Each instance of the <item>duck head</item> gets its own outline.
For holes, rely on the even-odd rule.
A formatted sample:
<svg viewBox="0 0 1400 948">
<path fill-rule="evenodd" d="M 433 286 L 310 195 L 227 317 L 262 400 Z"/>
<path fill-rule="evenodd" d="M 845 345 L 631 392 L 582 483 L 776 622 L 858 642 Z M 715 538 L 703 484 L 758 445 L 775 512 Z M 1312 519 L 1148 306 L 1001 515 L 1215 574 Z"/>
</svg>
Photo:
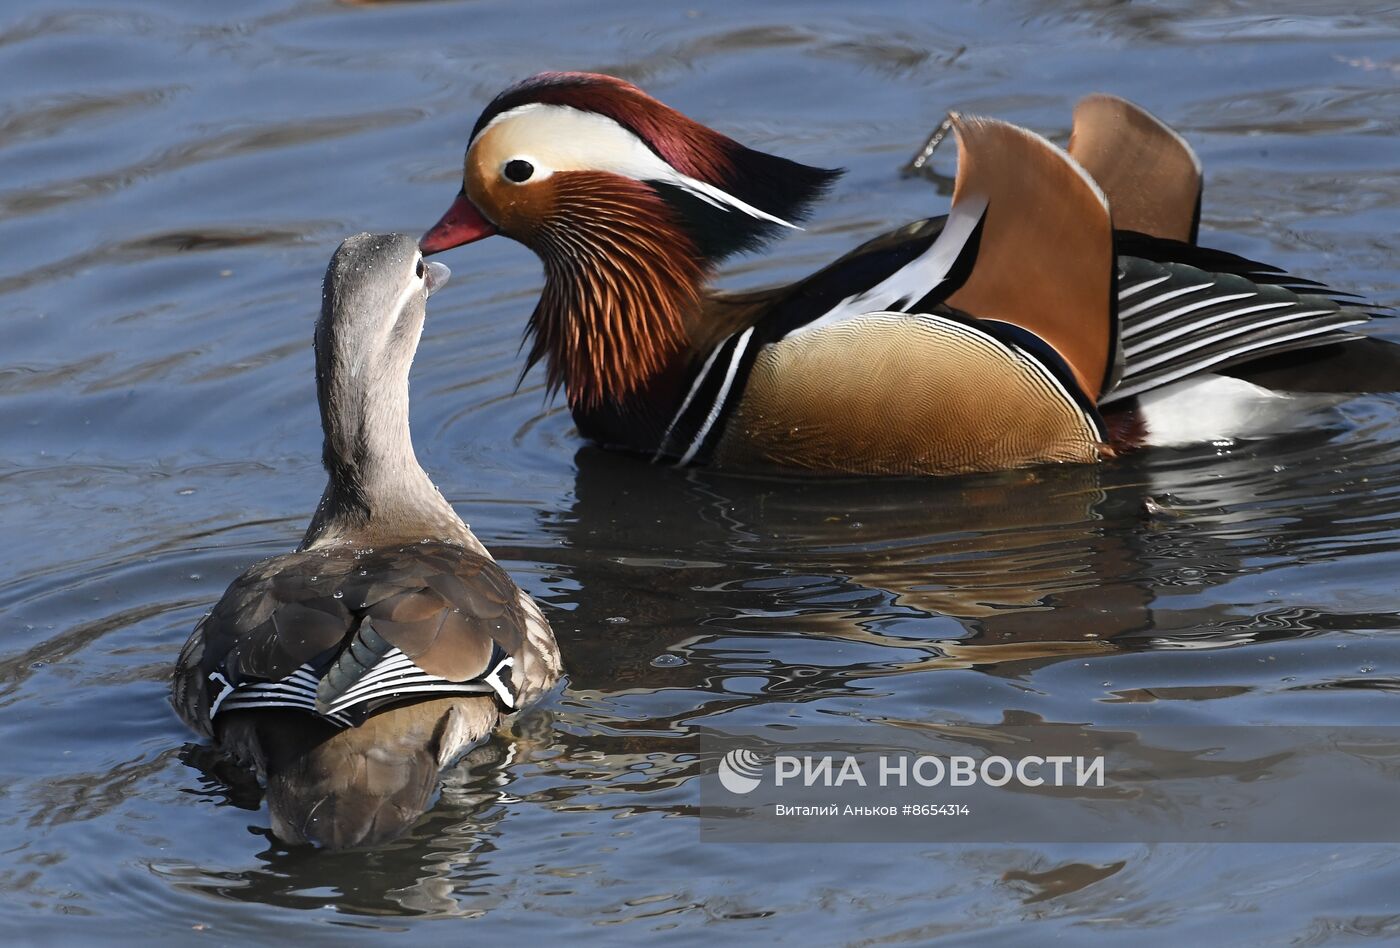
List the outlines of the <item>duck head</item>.
<svg viewBox="0 0 1400 948">
<path fill-rule="evenodd" d="M 840 172 L 807 166 L 749 148 L 682 115 L 621 79 L 588 73 L 546 73 L 498 94 L 477 120 L 466 152 L 462 191 L 444 217 L 422 237 L 421 250 L 429 255 L 501 232 L 532 249 L 545 265 L 546 285 L 527 330 L 534 338 L 527 366 L 545 358 L 551 388 L 565 387 L 571 406 L 588 408 L 609 399 L 619 402 L 668 365 L 687 344 L 686 323 L 698 310 L 702 285 L 716 264 L 733 253 L 754 249 L 801 218 Z"/>
</svg>

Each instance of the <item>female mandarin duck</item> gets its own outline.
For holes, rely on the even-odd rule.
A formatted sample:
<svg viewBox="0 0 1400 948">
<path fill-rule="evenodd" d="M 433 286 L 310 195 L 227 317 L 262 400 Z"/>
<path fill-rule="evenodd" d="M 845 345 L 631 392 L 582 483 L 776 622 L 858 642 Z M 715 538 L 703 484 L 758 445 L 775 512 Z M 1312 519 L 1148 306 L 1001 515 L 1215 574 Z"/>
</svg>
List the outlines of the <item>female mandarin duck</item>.
<svg viewBox="0 0 1400 948">
<path fill-rule="evenodd" d="M 539 75 L 500 94 L 478 118 L 466 153 L 463 191 L 419 245 L 430 254 L 502 232 L 533 249 L 545 264 L 546 282 L 528 329 L 534 340 L 528 363 L 546 360 L 550 386 L 563 386 L 580 433 L 606 445 L 678 463 L 862 473 L 950 473 L 1099 458 L 1122 446 L 1228 436 L 1277 409 L 1280 396 L 1248 379 L 1311 391 L 1391 390 L 1400 366 L 1395 347 L 1347 332 L 1370 316 L 1319 285 L 1234 255 L 1195 246 L 1201 186 L 1199 163 L 1186 142 L 1150 115 L 1119 99 L 1098 95 L 1080 103 L 1068 153 L 1030 132 L 988 119 L 954 117 L 960 163 L 950 212 L 876 238 L 802 281 L 757 293 L 721 293 L 705 287 L 718 262 L 792 227 L 839 174 L 748 149 L 611 76 L 565 73 Z"/>
<path fill-rule="evenodd" d="M 560 675 L 559 655 L 550 628 L 532 599 L 515 585 L 434 486 L 415 458 L 408 423 L 408 373 L 424 323 L 426 297 L 446 278 L 447 268 L 425 263 L 412 237 L 363 235 L 344 241 L 327 270 L 315 348 L 328 484 L 299 550 L 257 563 L 234 581 L 212 612 L 197 625 L 179 657 L 173 681 L 173 705 L 188 724 L 258 771 L 266 783 L 273 830 L 285 842 L 342 847 L 382 842 L 402 833 L 425 811 L 440 771 L 487 737 L 502 718 L 540 696 Z"/>
</svg>

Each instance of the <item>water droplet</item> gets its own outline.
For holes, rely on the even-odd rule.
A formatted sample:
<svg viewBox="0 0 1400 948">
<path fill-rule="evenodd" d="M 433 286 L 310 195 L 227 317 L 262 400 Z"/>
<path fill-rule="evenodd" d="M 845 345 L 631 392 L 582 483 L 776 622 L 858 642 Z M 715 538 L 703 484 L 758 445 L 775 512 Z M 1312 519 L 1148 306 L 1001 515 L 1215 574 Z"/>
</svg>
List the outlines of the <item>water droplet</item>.
<svg viewBox="0 0 1400 948">
<path fill-rule="evenodd" d="M 670 653 L 664 653 L 655 657 L 650 664 L 654 667 L 662 668 L 669 667 L 679 667 L 688 665 L 688 662 L 680 656 Z"/>
<path fill-rule="evenodd" d="M 198 581 L 202 579 L 202 575 L 198 573 L 189 573 L 189 579 L 194 581 Z"/>
<path fill-rule="evenodd" d="M 343 591 L 338 589 L 333 592 L 333 598 L 338 600 L 343 598 Z"/>
<path fill-rule="evenodd" d="M 309 577 L 309 581 L 313 583 L 317 582 L 319 579 L 319 575 L 313 575 Z"/>
<path fill-rule="evenodd" d="M 605 619 L 605 622 L 612 624 L 625 624 L 629 621 L 626 617 L 620 616 L 613 616 Z"/>
</svg>

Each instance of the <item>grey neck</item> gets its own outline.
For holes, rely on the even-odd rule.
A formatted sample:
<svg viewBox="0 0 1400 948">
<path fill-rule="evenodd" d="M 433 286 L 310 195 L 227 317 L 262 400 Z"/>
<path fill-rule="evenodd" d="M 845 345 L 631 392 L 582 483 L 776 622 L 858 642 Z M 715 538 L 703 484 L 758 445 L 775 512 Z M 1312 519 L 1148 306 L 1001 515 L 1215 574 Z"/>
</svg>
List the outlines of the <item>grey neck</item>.
<svg viewBox="0 0 1400 948">
<path fill-rule="evenodd" d="M 303 542 L 303 547 L 342 542 L 368 545 L 429 539 L 477 542 L 419 464 L 412 443 L 409 422 L 408 369 L 411 359 L 390 359 L 378 365 L 348 367 L 332 350 L 335 341 L 318 331 L 318 389 L 324 433 L 323 462 L 329 476 L 326 488 Z"/>
</svg>

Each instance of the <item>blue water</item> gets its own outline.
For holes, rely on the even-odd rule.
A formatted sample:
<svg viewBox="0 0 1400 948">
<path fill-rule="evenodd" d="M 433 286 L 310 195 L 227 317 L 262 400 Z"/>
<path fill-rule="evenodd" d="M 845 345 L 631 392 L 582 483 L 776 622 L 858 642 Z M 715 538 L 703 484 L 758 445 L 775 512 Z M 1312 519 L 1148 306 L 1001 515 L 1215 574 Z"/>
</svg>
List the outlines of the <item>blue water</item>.
<svg viewBox="0 0 1400 948">
<path fill-rule="evenodd" d="M 6 943 L 499 943 L 529 940 L 1041 945 L 1047 943 L 1335 944 L 1400 938 L 1400 848 L 1164 845 L 807 847 L 701 845 L 694 812 L 694 729 L 734 723 L 1085 721 L 1092 724 L 1393 723 L 1400 707 L 1400 399 L 1362 397 L 1316 419 L 1312 430 L 1261 441 L 1137 455 L 1111 464 L 938 481 L 883 483 L 758 480 L 661 470 L 584 447 L 534 373 L 516 390 L 519 337 L 541 281 L 533 256 L 502 239 L 448 255 L 454 285 L 434 300 L 412 387 L 419 456 L 478 534 L 545 607 L 566 655 L 568 682 L 448 779 L 442 799 L 410 837 L 373 855 L 288 852 L 269 839 L 256 792 L 196 743 L 165 704 L 167 669 L 191 626 L 248 563 L 295 545 L 322 486 L 309 343 L 326 258 L 342 236 L 362 229 L 422 231 L 455 194 L 465 136 L 482 104 L 504 84 L 546 67 L 613 71 L 746 143 L 850 172 L 804 232 L 727 272 L 731 286 L 794 278 L 885 227 L 945 209 L 947 195 L 896 170 L 950 107 L 1000 116 L 1063 140 L 1074 101 L 1098 89 L 1142 101 L 1190 138 L 1208 169 L 1203 239 L 1395 305 L 1400 299 L 1400 9 L 1365 0 L 1329 16 L 1317 2 L 934 2 L 701 4 L 431 2 L 395 3 L 10 0 L 0 11 L 0 578 L 0 923 Z"/>
</svg>

